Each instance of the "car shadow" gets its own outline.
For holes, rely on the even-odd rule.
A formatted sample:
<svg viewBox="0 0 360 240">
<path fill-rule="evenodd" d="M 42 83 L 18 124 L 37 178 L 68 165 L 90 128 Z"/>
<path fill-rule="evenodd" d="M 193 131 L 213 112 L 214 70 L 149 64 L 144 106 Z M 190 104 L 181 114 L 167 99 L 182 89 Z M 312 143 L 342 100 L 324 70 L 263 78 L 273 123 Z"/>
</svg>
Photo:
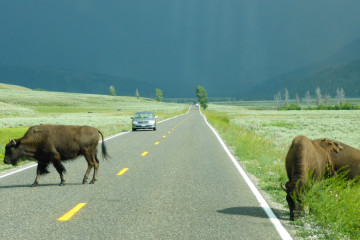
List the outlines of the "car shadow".
<svg viewBox="0 0 360 240">
<path fill-rule="evenodd" d="M 151 129 L 136 129 L 134 132 L 134 130 L 130 131 L 135 133 L 136 132 L 155 132 L 155 130 Z"/>
<path fill-rule="evenodd" d="M 230 208 L 223 209 L 221 210 L 217 210 L 218 213 L 233 215 L 252 216 L 252 217 L 263 218 L 269 218 L 262 207 L 232 207 Z M 283 214 L 281 213 L 284 211 L 277 209 L 275 209 L 271 208 L 271 209 L 274 213 L 278 219 L 284 220 L 288 220 L 290 218 Z"/>
</svg>

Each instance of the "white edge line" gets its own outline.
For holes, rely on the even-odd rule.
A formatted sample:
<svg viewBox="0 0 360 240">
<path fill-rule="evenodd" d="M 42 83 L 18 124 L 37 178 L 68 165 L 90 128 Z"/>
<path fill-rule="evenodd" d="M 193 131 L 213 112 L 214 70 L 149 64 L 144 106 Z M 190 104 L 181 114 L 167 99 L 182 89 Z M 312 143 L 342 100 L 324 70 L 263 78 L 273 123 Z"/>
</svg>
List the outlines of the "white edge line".
<svg viewBox="0 0 360 240">
<path fill-rule="evenodd" d="M 203 116 L 206 123 L 216 136 L 223 148 L 228 155 L 239 172 L 242 176 L 257 199 L 263 209 L 266 213 L 272 223 L 282 239 L 285 240 L 291 240 L 292 238 L 290 234 L 288 232 L 283 226 L 279 220 L 273 212 L 268 204 L 247 175 L 246 173 L 235 158 L 231 153 L 230 151 L 216 131 L 208 122 L 205 116 L 200 112 L 202 116 Z"/>
<path fill-rule="evenodd" d="M 37 164 L 33 164 L 33 165 L 28 166 L 14 171 L 0 176 L 0 179 L 13 174 L 20 172 L 33 167 L 37 166 Z"/>
<path fill-rule="evenodd" d="M 38 165 L 36 162 L 35 164 L 22 168 L 18 169 L 6 174 L 2 175 L 0 175 L 0 179 L 11 175 L 16 173 L 21 172 L 30 168 L 34 167 Z M 130 131 L 120 133 L 109 137 L 104 139 L 104 142 L 109 140 L 120 136 L 131 132 L 131 130 L 128 130 Z M 163 120 L 157 123 L 161 123 L 178 117 L 188 114 L 190 110 L 191 106 L 191 104 L 187 112 L 188 113 L 183 114 L 170 118 Z"/>
</svg>

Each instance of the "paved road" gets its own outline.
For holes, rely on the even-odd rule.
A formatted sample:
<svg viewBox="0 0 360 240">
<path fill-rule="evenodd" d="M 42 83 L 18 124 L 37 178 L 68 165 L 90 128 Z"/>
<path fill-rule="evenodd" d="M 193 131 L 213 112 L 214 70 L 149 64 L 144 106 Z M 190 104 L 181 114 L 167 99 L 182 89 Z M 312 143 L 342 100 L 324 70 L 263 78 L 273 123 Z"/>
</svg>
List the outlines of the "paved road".
<svg viewBox="0 0 360 240">
<path fill-rule="evenodd" d="M 50 168 L 50 174 L 41 177 L 39 186 L 34 188 L 30 187 L 35 177 L 35 167 L 4 177 L 0 179 L 0 239 L 281 239 L 278 233 L 214 134 L 205 122 L 198 110 L 191 108 L 188 114 L 160 123 L 156 131 L 140 131 L 132 132 L 107 140 L 106 144 L 112 159 L 100 162 L 99 179 L 94 185 L 81 184 L 86 168 L 86 161 L 82 158 L 65 164 L 67 185 L 63 187 L 58 186 L 60 180 L 54 168 Z M 84 204 L 67 222 L 57 220 L 80 203 Z"/>
</svg>

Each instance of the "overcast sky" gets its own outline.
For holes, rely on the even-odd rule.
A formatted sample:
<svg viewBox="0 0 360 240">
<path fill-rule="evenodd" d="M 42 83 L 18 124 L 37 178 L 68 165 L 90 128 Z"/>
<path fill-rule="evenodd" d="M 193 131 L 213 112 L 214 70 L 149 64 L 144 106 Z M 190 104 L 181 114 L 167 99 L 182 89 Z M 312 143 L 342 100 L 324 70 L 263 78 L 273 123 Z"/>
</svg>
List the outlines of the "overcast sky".
<svg viewBox="0 0 360 240">
<path fill-rule="evenodd" d="M 360 0 L 305 0 L 301 1 L 281 0 L 103 0 L 30 0 L 0 0 L 0 65 L 45 66 L 112 75 L 157 83 L 156 87 L 179 89 L 189 88 L 192 93 L 197 85 L 203 85 L 213 95 L 230 95 L 243 87 L 289 71 L 312 62 L 320 61 L 331 55 L 339 48 L 360 36 Z"/>
</svg>

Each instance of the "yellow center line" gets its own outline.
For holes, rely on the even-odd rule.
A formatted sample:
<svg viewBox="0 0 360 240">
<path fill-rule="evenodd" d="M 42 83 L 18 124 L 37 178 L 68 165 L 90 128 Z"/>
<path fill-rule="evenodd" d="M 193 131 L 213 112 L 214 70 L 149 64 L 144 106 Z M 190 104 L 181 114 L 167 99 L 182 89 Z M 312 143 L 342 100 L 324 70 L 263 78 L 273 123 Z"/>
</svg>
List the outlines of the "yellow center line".
<svg viewBox="0 0 360 240">
<path fill-rule="evenodd" d="M 142 156 L 146 156 L 148 153 L 149 152 L 144 152 L 140 155 Z"/>
<path fill-rule="evenodd" d="M 164 138 L 166 138 L 165 134 L 163 137 Z"/>
<path fill-rule="evenodd" d="M 61 221 L 67 221 L 71 219 L 73 215 L 79 211 L 80 209 L 86 205 L 86 203 L 80 203 L 77 205 L 71 210 L 61 217 L 56 220 Z"/>
<path fill-rule="evenodd" d="M 168 131 L 168 134 L 172 133 L 170 132 L 172 131 Z"/>
<path fill-rule="evenodd" d="M 155 142 L 155 145 L 158 145 L 159 143 L 160 142 Z"/>
<path fill-rule="evenodd" d="M 129 170 L 129 168 L 125 168 L 123 169 L 116 175 L 121 176 L 122 175 Z"/>
<path fill-rule="evenodd" d="M 176 129 L 172 128 L 172 132 L 173 131 Z"/>
</svg>

